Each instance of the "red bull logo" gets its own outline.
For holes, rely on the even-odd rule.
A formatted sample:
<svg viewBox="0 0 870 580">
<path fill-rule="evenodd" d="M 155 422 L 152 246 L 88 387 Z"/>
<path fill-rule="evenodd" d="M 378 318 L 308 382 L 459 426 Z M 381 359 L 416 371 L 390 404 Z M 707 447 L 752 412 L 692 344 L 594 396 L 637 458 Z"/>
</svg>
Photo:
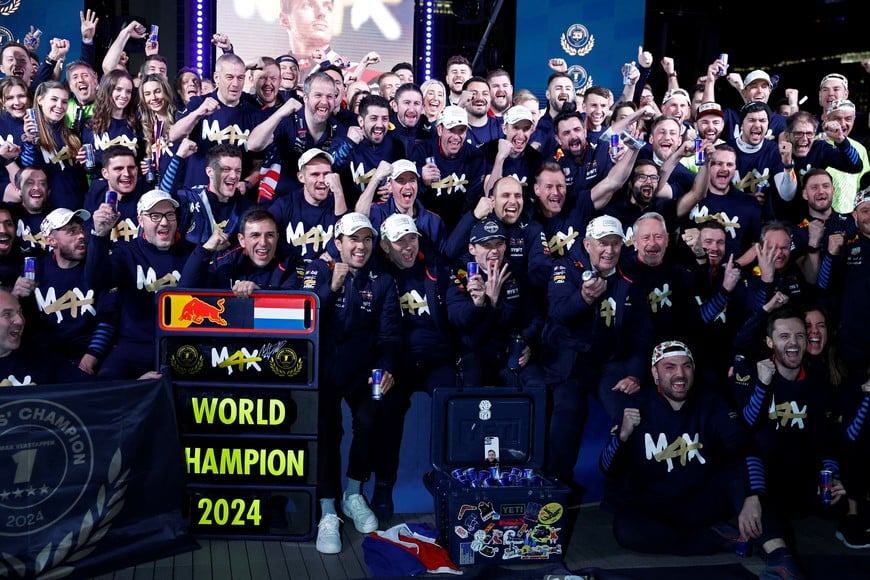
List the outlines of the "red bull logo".
<svg viewBox="0 0 870 580">
<path fill-rule="evenodd" d="M 191 297 L 183 306 L 178 318 L 179 321 L 184 321 L 193 324 L 201 324 L 206 320 L 214 324 L 222 326 L 227 326 L 227 322 L 221 315 L 224 311 L 224 298 L 218 299 L 216 305 L 212 305 L 198 298 Z"/>
</svg>

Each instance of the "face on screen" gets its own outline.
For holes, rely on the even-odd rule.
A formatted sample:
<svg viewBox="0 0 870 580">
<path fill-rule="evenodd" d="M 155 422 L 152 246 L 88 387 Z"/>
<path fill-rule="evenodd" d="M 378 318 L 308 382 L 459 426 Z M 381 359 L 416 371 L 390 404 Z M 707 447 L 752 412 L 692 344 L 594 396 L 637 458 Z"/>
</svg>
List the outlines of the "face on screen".
<svg viewBox="0 0 870 580">
<path fill-rule="evenodd" d="M 332 39 L 334 0 L 282 0 L 282 9 L 279 19 L 282 26 L 287 29 L 291 44 L 291 53 L 298 57 L 309 58 L 314 50 L 326 51 L 329 47 Z"/>
</svg>

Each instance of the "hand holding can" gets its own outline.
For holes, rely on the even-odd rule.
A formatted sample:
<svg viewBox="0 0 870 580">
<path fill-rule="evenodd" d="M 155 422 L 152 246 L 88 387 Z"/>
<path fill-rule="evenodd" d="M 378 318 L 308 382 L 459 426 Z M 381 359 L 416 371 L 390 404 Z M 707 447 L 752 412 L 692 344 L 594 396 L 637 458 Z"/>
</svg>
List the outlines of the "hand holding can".
<svg viewBox="0 0 870 580">
<path fill-rule="evenodd" d="M 383 395 L 382 390 L 382 385 L 384 370 L 382 369 L 373 369 L 371 374 L 372 386 L 372 399 L 377 401 L 381 400 Z"/>
</svg>

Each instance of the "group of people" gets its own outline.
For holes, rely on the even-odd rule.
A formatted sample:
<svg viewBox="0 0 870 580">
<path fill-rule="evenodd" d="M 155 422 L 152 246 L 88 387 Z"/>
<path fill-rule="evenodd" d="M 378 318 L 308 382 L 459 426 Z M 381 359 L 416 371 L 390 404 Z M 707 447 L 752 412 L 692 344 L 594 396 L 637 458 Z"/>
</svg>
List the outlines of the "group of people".
<svg viewBox="0 0 870 580">
<path fill-rule="evenodd" d="M 514 90 L 509 72 L 500 68 L 477 75 L 463 55 L 448 58 L 443 79 L 418 80 L 406 62 L 368 82 L 359 80 L 360 68 L 379 62 L 370 52 L 353 71 L 324 59 L 300 74 L 299 64 L 323 55 L 288 54 L 241 59 L 224 33 L 212 38 L 222 51 L 210 80 L 185 67 L 171 83 L 168 63 L 151 40 L 140 71 L 128 71 L 124 48 L 131 38 L 147 38 L 145 26 L 133 21 L 121 30 L 97 71 L 93 46 L 97 17 L 81 13 L 81 60 L 64 63 L 70 40 L 52 38 L 42 56 L 23 43 L 9 42 L 0 49 L 0 152 L 6 167 L 0 222 L 0 373 L 10 385 L 136 377 L 153 370 L 157 292 L 168 286 L 223 289 L 243 299 L 262 289 L 314 292 L 320 300 L 318 551 L 341 552 L 339 507 L 361 533 L 371 532 L 391 517 L 404 421 L 414 391 L 483 386 L 548 389 L 546 472 L 572 485 L 571 502 L 583 496 L 573 477 L 593 396 L 615 426 L 600 456 L 617 541 L 630 549 L 705 554 L 756 541 L 774 578 L 802 576 L 788 521 L 797 514 L 821 512 L 840 519 L 837 536 L 852 548 L 870 548 L 866 417 L 870 403 L 866 296 L 870 287 L 870 166 L 862 139 L 870 132 L 867 119 L 848 98 L 848 78 L 834 72 L 820 80 L 817 112 L 799 108 L 796 91 L 787 88 L 782 112 L 767 104 L 774 84 L 764 70 L 734 76 L 718 58 L 689 90 L 680 87 L 672 58 L 660 60 L 669 88 L 659 101 L 652 93 L 653 56 L 640 48 L 620 96 L 600 85 L 576 94 L 564 60 L 554 59 L 541 103 L 531 89 Z M 353 437 L 348 458 L 340 457 L 342 400 L 352 409 Z M 726 77 L 744 103 L 735 110 L 716 102 L 716 83 Z M 827 504 L 816 493 L 821 469 L 831 472 Z M 372 399 L 371 369 L 382 369 L 381 399 Z M 370 500 L 363 491 L 375 474 Z"/>
</svg>

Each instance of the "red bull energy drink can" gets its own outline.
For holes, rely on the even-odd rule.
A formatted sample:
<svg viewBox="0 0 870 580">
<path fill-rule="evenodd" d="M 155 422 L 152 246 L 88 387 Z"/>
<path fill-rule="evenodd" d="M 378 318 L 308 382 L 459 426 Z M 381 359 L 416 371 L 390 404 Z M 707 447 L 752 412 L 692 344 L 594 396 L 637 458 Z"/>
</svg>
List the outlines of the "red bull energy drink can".
<svg viewBox="0 0 870 580">
<path fill-rule="evenodd" d="M 719 73 L 718 73 L 720 77 L 725 76 L 727 73 L 728 63 L 729 57 L 728 53 L 722 53 L 719 55 L 719 59 L 724 64 L 719 69 Z"/>
<path fill-rule="evenodd" d="M 34 128 L 28 132 L 31 134 L 35 134 L 38 133 L 37 121 L 36 110 L 35 108 L 29 108 L 25 110 L 28 117 L 34 124 Z"/>
<path fill-rule="evenodd" d="M 616 134 L 612 134 L 610 138 L 610 153 L 611 157 L 615 157 L 618 155 L 620 148 L 620 136 Z"/>
<path fill-rule="evenodd" d="M 426 164 L 430 164 L 434 165 L 436 164 L 434 156 L 430 156 L 426 158 Z"/>
<path fill-rule="evenodd" d="M 704 139 L 697 138 L 694 145 L 695 151 L 695 164 L 700 167 L 706 163 L 706 154 L 704 150 Z"/>
<path fill-rule="evenodd" d="M 42 31 L 40 29 L 36 29 L 33 33 L 30 38 L 25 41 L 25 45 L 31 50 L 35 50 L 36 47 L 42 35 Z"/>
<path fill-rule="evenodd" d="M 751 545 L 749 541 L 742 533 L 736 541 L 735 546 L 735 554 L 740 558 L 747 557 L 751 555 Z"/>
<path fill-rule="evenodd" d="M 832 502 L 832 498 L 833 474 L 831 470 L 824 469 L 819 471 L 819 492 L 821 499 L 822 505 L 830 505 Z"/>
<path fill-rule="evenodd" d="M 93 171 L 96 167 L 96 161 L 94 148 L 93 144 L 87 143 L 82 145 L 85 152 L 85 166 L 87 171 Z"/>
<path fill-rule="evenodd" d="M 31 280 L 36 280 L 36 257 L 25 257 L 24 262 L 24 278 Z"/>
<path fill-rule="evenodd" d="M 372 369 L 372 400 L 381 400 L 383 395 L 382 390 L 382 384 L 384 369 Z"/>
<path fill-rule="evenodd" d="M 467 263 L 467 277 L 468 279 L 479 274 L 479 264 L 475 261 L 471 261 Z"/>
<path fill-rule="evenodd" d="M 118 193 L 111 190 L 108 190 L 105 195 L 105 203 L 111 206 L 113 210 L 117 212 L 118 206 Z"/>
<path fill-rule="evenodd" d="M 150 28 L 149 43 L 152 44 L 157 44 L 158 40 L 159 30 L 159 26 L 152 24 Z"/>
</svg>

